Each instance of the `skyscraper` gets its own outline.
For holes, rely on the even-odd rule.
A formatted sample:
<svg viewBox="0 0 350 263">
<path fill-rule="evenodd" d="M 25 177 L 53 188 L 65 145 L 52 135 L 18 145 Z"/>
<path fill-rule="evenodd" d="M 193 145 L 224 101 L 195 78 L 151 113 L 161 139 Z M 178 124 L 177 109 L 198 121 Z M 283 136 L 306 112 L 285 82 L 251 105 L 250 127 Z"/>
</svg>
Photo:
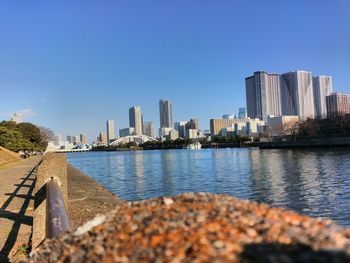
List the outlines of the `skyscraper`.
<svg viewBox="0 0 350 263">
<path fill-rule="evenodd" d="M 87 135 L 85 133 L 81 133 L 83 134 L 80 134 L 80 142 L 83 144 L 87 144 Z"/>
<path fill-rule="evenodd" d="M 258 118 L 267 121 L 268 116 L 299 116 L 301 120 L 315 117 L 315 110 L 321 116 L 325 114 L 325 97 L 332 89 L 331 78 L 322 76 L 313 79 L 311 72 L 301 71 L 288 72 L 283 74 L 271 74 L 259 71 L 255 72 L 253 76 L 246 78 L 246 87 L 247 115 L 251 118 Z"/>
<path fill-rule="evenodd" d="M 74 136 L 74 144 L 80 144 L 81 143 L 80 136 L 76 135 L 78 136 Z"/>
<path fill-rule="evenodd" d="M 134 106 L 129 109 L 129 126 L 133 128 L 134 128 L 135 135 L 142 135 L 142 116 L 141 107 L 139 106 Z"/>
<path fill-rule="evenodd" d="M 225 131 L 224 129 L 229 128 L 234 128 L 236 135 L 251 135 L 259 133 L 259 129 L 265 125 L 265 122 L 256 118 L 257 119 L 223 119 L 213 118 L 215 119 L 210 119 L 210 124 L 211 136 L 215 136 L 220 135 L 224 130 L 224 133 L 230 130 L 233 131 L 230 129 Z"/>
<path fill-rule="evenodd" d="M 110 140 L 115 139 L 115 131 L 114 120 L 107 120 L 107 144 L 111 143 L 110 142 Z"/>
<path fill-rule="evenodd" d="M 267 121 L 269 115 L 279 116 L 281 115 L 280 92 L 280 79 L 279 74 L 271 74 L 262 71 L 254 72 L 254 75 L 245 79 L 246 87 L 246 91 L 247 113 L 248 117 L 253 118 L 258 118 L 262 120 Z"/>
<path fill-rule="evenodd" d="M 143 125 L 143 134 L 153 138 L 155 138 L 155 128 L 153 122 L 145 122 Z"/>
<path fill-rule="evenodd" d="M 281 75 L 281 95 L 282 115 L 295 115 L 299 116 L 303 120 L 310 118 L 314 118 L 315 114 L 314 103 L 313 87 L 312 76 L 311 72 L 303 71 L 296 71 L 292 72 L 285 73 Z"/>
<path fill-rule="evenodd" d="M 159 102 L 160 123 L 160 128 L 172 128 L 173 119 L 172 116 L 172 103 L 168 100 L 162 100 L 162 98 Z"/>
<path fill-rule="evenodd" d="M 323 118 L 327 117 L 327 113 L 326 96 L 331 94 L 333 92 L 332 81 L 332 77 L 328 76 L 316 76 L 318 77 L 313 77 L 313 87 L 314 99 L 315 113 L 315 117 L 319 118 Z"/>
<path fill-rule="evenodd" d="M 99 142 L 102 144 L 106 145 L 107 143 L 107 134 L 104 132 L 100 132 L 99 138 Z"/>
</svg>

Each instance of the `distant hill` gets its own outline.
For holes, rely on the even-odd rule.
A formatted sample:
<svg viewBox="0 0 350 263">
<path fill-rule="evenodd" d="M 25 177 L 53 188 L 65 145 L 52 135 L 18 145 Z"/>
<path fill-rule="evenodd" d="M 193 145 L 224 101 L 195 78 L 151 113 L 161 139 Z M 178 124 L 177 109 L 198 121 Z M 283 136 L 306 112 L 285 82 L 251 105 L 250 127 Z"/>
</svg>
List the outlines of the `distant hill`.
<svg viewBox="0 0 350 263">
<path fill-rule="evenodd" d="M 20 155 L 16 153 L 6 149 L 0 146 L 0 165 L 14 161 L 22 159 L 18 156 Z"/>
</svg>

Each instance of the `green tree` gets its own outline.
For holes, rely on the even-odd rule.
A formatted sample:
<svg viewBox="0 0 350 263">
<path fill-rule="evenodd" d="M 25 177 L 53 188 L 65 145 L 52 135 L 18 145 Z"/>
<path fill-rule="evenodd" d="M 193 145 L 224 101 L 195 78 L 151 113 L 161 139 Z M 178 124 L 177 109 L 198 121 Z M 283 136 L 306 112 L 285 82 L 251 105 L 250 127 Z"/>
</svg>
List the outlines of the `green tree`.
<svg viewBox="0 0 350 263">
<path fill-rule="evenodd" d="M 31 142 L 26 139 L 24 139 L 22 134 L 18 131 L 9 129 L 6 127 L 0 126 L 0 146 L 1 146 L 12 151 L 13 151 L 17 152 L 21 150 L 34 150 L 34 146 Z"/>
<path fill-rule="evenodd" d="M 12 121 L 1 121 L 0 125 L 2 136 L 0 141 L 1 145 L 6 145 L 8 149 L 16 151 L 23 150 L 42 150 L 46 148 L 48 141 L 52 140 L 53 136 L 53 133 L 50 129 L 39 126 L 36 126 L 30 123 L 20 123 L 18 124 Z"/>
<path fill-rule="evenodd" d="M 35 144 L 36 144 L 40 145 L 41 141 L 41 136 L 40 129 L 36 126 L 30 123 L 19 123 L 17 126 L 20 131 L 22 134 L 24 139 L 26 139 Z"/>
</svg>

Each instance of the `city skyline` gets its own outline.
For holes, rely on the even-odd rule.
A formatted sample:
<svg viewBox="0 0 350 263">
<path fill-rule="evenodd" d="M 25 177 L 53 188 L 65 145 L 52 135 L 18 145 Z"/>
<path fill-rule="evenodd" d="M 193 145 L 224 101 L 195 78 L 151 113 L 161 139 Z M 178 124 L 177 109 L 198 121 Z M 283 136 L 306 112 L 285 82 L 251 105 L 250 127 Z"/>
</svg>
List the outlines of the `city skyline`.
<svg viewBox="0 0 350 263">
<path fill-rule="evenodd" d="M 270 116 L 298 116 L 303 120 L 310 118 L 322 118 L 327 117 L 326 96 L 333 92 L 332 76 L 312 76 L 312 72 L 298 70 L 285 73 L 270 73 L 263 71 L 254 72 L 254 74 L 245 79 L 246 87 L 246 101 L 248 117 L 253 118 L 258 118 L 267 122 Z"/>
<path fill-rule="evenodd" d="M 0 118 L 9 120 L 11 112 L 21 113 L 24 121 L 29 121 L 51 128 L 56 134 L 79 134 L 84 131 L 91 141 L 105 125 L 105 120 L 112 119 L 116 121 L 116 131 L 129 125 L 128 115 L 124 113 L 133 105 L 141 105 L 144 119 L 153 122 L 155 127 L 159 127 L 158 106 L 159 97 L 170 99 L 174 105 L 173 122 L 198 118 L 202 129 L 209 129 L 208 120 L 226 114 L 237 114 L 239 108 L 245 106 L 244 78 L 255 71 L 280 72 L 299 70 L 311 71 L 315 75 L 332 75 L 334 91 L 350 94 L 350 80 L 347 75 L 350 64 L 350 39 L 348 34 L 350 3 L 346 1 L 338 1 L 246 2 L 223 1 L 219 3 L 181 1 L 174 3 L 154 1 L 136 3 L 108 1 L 101 5 L 79 1 L 75 3 L 43 3 L 36 5 L 20 5 L 12 2 L 2 5 L 0 12 L 0 92 Z"/>
<path fill-rule="evenodd" d="M 331 106 L 335 112 L 337 107 L 332 101 L 332 107 L 327 97 L 333 97 L 338 94 L 344 97 L 343 101 L 349 102 L 350 94 L 342 94 L 337 91 L 333 92 L 332 76 L 313 76 L 311 72 L 299 70 L 284 73 L 269 73 L 265 71 L 260 71 L 256 72 L 251 76 L 245 78 L 247 99 L 246 103 L 246 107 L 239 107 L 237 114 L 223 114 L 222 118 L 212 117 L 208 119 L 212 135 L 218 135 L 222 128 L 230 128 L 236 125 L 236 130 L 241 125 L 245 126 L 244 118 L 251 118 L 250 122 L 261 126 L 262 122 L 268 123 L 270 117 L 299 117 L 301 121 L 307 118 L 321 118 L 329 116 L 326 109 Z M 204 131 L 209 129 L 199 129 L 199 119 L 192 119 L 185 121 L 173 120 L 172 116 L 173 108 L 172 102 L 169 100 L 159 99 L 159 115 L 160 119 L 159 134 L 156 134 L 153 121 L 149 122 L 144 122 L 141 106 L 132 106 L 129 110 L 129 127 L 120 129 L 120 137 L 131 135 L 146 135 L 155 138 L 159 136 L 163 137 L 162 128 L 176 130 L 180 138 L 187 137 L 186 131 L 192 129 Z M 341 105 L 339 111 L 349 112 L 348 106 Z M 110 121 L 114 126 L 114 120 L 107 120 L 107 135 Z M 305 114 L 310 112 L 313 114 L 307 115 Z M 254 120 L 256 118 L 260 120 Z"/>
<path fill-rule="evenodd" d="M 350 112 L 348 103 L 350 98 L 350 94 L 340 93 L 337 91 L 333 92 L 332 76 L 313 76 L 311 72 L 299 70 L 283 73 L 269 73 L 265 71 L 257 71 L 251 76 L 245 78 L 246 102 L 246 107 L 242 107 L 238 108 L 238 114 L 223 114 L 221 118 L 213 117 L 209 119 L 210 131 L 211 135 L 218 135 L 223 132 L 224 136 L 231 132 L 242 134 L 246 133 L 253 134 L 257 134 L 260 128 L 261 132 L 264 125 L 269 125 L 270 120 L 274 122 L 297 117 L 302 121 L 308 118 L 322 118 L 332 116 L 338 113 L 346 113 Z M 115 120 L 106 120 L 106 132 L 100 131 L 98 137 L 92 136 L 94 138 L 91 142 L 110 144 L 114 139 L 131 135 L 146 135 L 150 137 L 163 139 L 176 138 L 198 138 L 200 130 L 202 131 L 201 136 L 203 136 L 203 131 L 208 129 L 200 129 L 198 118 L 182 121 L 173 120 L 173 114 L 172 102 L 169 100 L 159 99 L 159 109 L 160 125 L 158 133 L 156 133 L 153 121 L 149 122 L 144 122 L 141 106 L 132 106 L 129 110 L 129 127 L 119 129 L 119 136 L 116 136 L 115 129 Z M 88 136 L 84 132 L 79 135 L 66 135 L 67 142 L 77 144 L 88 144 Z M 21 122 L 22 118 L 21 114 L 13 114 L 11 119 L 17 122 Z M 60 141 L 62 134 L 55 133 L 54 141 Z M 255 128 L 249 131 L 246 126 L 249 121 Z M 330 108 L 333 112 L 327 113 Z M 283 117 L 277 119 L 273 117 Z M 306 116 L 305 112 L 310 114 Z M 270 119 L 271 116 L 274 120 Z"/>
</svg>

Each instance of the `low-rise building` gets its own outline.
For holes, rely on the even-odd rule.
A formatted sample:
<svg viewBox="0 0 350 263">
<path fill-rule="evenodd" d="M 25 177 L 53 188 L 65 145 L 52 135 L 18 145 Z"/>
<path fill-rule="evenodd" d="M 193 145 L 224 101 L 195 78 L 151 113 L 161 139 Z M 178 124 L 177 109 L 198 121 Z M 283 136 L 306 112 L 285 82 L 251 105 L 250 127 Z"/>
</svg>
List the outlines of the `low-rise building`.
<svg viewBox="0 0 350 263">
<path fill-rule="evenodd" d="M 189 139 L 195 139 L 199 137 L 198 134 L 198 133 L 197 129 L 188 129 L 186 130 L 187 134 L 186 135 L 188 136 L 185 136 Z"/>
<path fill-rule="evenodd" d="M 259 134 L 259 127 L 265 125 L 265 122 L 259 119 L 253 119 L 247 118 L 245 119 L 211 119 L 210 121 L 211 135 L 214 136 L 220 135 L 223 128 L 224 129 L 230 127 L 234 127 L 234 132 L 235 130 L 236 135 L 241 135 L 258 136 Z"/>
<path fill-rule="evenodd" d="M 166 137 L 167 140 L 175 140 L 179 138 L 179 134 L 176 130 L 172 129 Z"/>
<path fill-rule="evenodd" d="M 174 125 L 174 129 L 178 131 L 180 139 L 181 138 L 185 138 L 186 136 L 186 124 L 189 122 L 185 121 L 178 121 L 180 122 L 175 122 Z"/>
<path fill-rule="evenodd" d="M 235 127 L 233 125 L 232 127 L 228 127 L 224 128 L 220 131 L 220 136 L 221 136 L 229 138 L 235 137 L 236 135 Z"/>
<path fill-rule="evenodd" d="M 234 130 L 237 136 L 238 135 L 246 135 L 247 133 L 247 126 L 246 122 L 237 122 L 235 123 L 234 124 Z"/>
<path fill-rule="evenodd" d="M 173 128 L 165 127 L 164 128 L 160 128 L 159 130 L 159 134 L 160 138 L 165 138 L 168 134 L 169 136 L 169 134 L 171 130 L 172 132 Z"/>
<path fill-rule="evenodd" d="M 273 116 L 269 116 L 268 121 L 268 132 L 270 136 L 275 137 L 283 135 L 292 135 L 296 133 L 297 131 L 297 124 L 298 124 L 300 120 L 299 116 L 295 116 L 289 115 L 291 116 L 279 116 L 275 117 Z"/>
</svg>

